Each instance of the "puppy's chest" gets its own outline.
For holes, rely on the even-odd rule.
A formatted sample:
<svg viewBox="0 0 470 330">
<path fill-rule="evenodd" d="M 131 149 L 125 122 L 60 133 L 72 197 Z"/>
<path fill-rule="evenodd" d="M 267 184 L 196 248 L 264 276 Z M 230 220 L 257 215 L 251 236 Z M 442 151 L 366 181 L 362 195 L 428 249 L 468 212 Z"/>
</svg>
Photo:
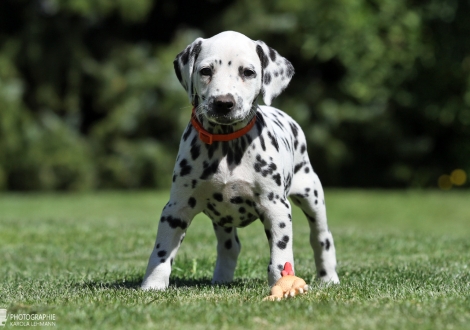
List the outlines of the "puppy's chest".
<svg viewBox="0 0 470 330">
<path fill-rule="evenodd" d="M 205 190 L 204 203 L 205 203 L 203 212 L 210 217 L 215 224 L 224 227 L 243 227 L 249 224 L 258 218 L 256 210 L 257 202 L 259 198 L 258 194 L 252 182 L 231 179 L 225 182 L 213 180 L 213 184 L 207 186 Z"/>
<path fill-rule="evenodd" d="M 242 152 L 235 149 L 228 152 L 219 144 L 218 148 L 210 155 L 210 148 L 203 151 L 201 161 L 198 165 L 203 170 L 212 167 L 212 173 L 203 179 L 192 193 L 204 204 L 203 212 L 211 218 L 215 224 L 224 227 L 244 227 L 258 218 L 256 210 L 256 206 L 262 191 L 262 186 L 259 181 L 258 174 L 254 169 L 254 164 L 256 155 L 247 146 L 240 155 L 239 161 L 233 153 Z M 206 149 L 206 145 L 202 147 Z"/>
<path fill-rule="evenodd" d="M 283 154 L 283 145 L 279 146 L 274 139 L 270 139 L 265 128 L 262 135 L 245 136 L 228 143 L 216 142 L 210 145 L 202 143 L 194 133 L 188 136 L 187 143 L 180 152 L 175 170 L 174 185 L 183 191 L 186 198 L 191 197 L 205 214 L 209 216 L 216 224 L 226 227 L 242 227 L 257 219 L 261 200 L 271 196 L 282 195 L 283 185 L 283 169 L 285 164 L 289 162 L 289 157 Z"/>
</svg>

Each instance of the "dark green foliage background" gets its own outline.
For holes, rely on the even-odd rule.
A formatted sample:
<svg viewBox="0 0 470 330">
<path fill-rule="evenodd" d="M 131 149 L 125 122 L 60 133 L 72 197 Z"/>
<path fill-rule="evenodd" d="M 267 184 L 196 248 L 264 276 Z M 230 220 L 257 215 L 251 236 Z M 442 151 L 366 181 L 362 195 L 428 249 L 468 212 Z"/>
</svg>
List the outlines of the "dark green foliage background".
<svg viewBox="0 0 470 330">
<path fill-rule="evenodd" d="M 467 0 L 289 0 L 188 1 L 178 0 L 1 0 L 0 5 L 0 190 L 79 190 L 99 188 L 147 188 L 168 186 L 180 136 L 189 119 L 190 105 L 173 72 L 172 63 L 174 56 L 198 36 L 209 37 L 223 30 L 236 30 L 254 39 L 262 39 L 294 63 L 296 74 L 289 88 L 274 103 L 302 124 L 308 138 L 310 156 L 315 168 L 326 186 L 387 187 L 435 187 L 438 176 L 459 167 L 470 173 L 470 4 Z"/>
</svg>

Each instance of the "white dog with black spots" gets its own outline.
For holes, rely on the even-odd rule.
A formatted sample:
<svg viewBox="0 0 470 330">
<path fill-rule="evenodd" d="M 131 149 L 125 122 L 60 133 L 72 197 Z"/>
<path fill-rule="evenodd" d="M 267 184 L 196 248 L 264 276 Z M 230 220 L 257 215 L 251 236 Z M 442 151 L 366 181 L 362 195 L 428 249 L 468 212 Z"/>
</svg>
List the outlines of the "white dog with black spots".
<svg viewBox="0 0 470 330">
<path fill-rule="evenodd" d="M 284 264 L 289 261 L 294 266 L 291 206 L 288 197 L 301 208 L 308 220 L 310 228 L 310 243 L 314 253 L 317 275 L 320 280 L 332 283 L 339 283 L 336 267 L 336 256 L 332 234 L 328 228 L 323 188 L 309 161 L 305 136 L 297 123 L 282 111 L 269 106 L 274 98 L 286 88 L 294 74 L 294 69 L 290 62 L 261 41 L 254 41 L 239 33 L 227 31 L 206 39 L 198 38 L 176 57 L 174 65 L 176 75 L 187 92 L 193 107 L 193 117 L 183 134 L 174 170 L 170 199 L 162 211 L 155 243 L 141 288 L 163 290 L 167 288 L 174 259 L 194 216 L 203 211 L 212 221 L 217 241 L 217 257 L 212 283 L 227 283 L 232 281 L 241 247 L 237 234 L 237 228 L 246 226 L 259 218 L 263 224 L 270 249 L 270 260 L 267 271 L 269 284 L 273 285 L 280 277 Z M 266 106 L 259 106 L 256 99 L 261 95 Z"/>
</svg>

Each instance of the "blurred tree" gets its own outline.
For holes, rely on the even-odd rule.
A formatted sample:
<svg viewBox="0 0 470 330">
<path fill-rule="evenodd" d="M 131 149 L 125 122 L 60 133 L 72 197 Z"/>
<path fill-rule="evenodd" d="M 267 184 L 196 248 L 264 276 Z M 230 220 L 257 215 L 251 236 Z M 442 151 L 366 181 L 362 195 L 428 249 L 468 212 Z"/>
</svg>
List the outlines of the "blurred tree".
<svg viewBox="0 0 470 330">
<path fill-rule="evenodd" d="M 0 5 L 0 189 L 67 189 L 165 187 L 169 185 L 179 138 L 189 118 L 190 106 L 173 72 L 172 62 L 176 54 L 198 36 L 207 37 L 227 29 L 240 31 L 253 39 L 262 39 L 293 62 L 297 72 L 290 87 L 275 101 L 275 105 L 285 110 L 302 125 L 307 135 L 312 162 L 326 185 L 372 187 L 436 186 L 437 177 L 458 167 L 470 172 L 470 39 L 469 2 L 465 0 L 325 0 L 307 1 L 251 0 L 225 1 L 209 0 L 194 2 L 184 0 L 1 0 Z"/>
<path fill-rule="evenodd" d="M 285 95 L 279 98 L 278 104 L 300 122 L 307 132 L 314 166 L 327 185 L 383 187 L 435 186 L 438 175 L 458 167 L 470 170 L 470 121 L 468 72 L 470 55 L 469 22 L 466 18 L 470 12 L 468 1 L 345 0 L 283 1 L 244 0 L 237 3 L 225 13 L 224 28 L 236 27 L 242 32 L 255 38 L 262 38 L 294 63 L 296 75 Z"/>
<path fill-rule="evenodd" d="M 163 187 L 171 184 L 171 172 L 180 134 L 189 117 L 189 109 L 178 82 L 174 77 L 172 62 L 176 54 L 199 35 L 190 30 L 176 33 L 181 24 L 196 21 L 194 14 L 219 11 L 231 2 L 202 1 L 195 10 L 182 12 L 177 8 L 188 7 L 189 1 L 120 0 L 116 2 L 101 0 L 5 0 L 0 3 L 0 105 L 5 105 L 0 112 L 0 189 L 70 189 Z M 172 39 L 173 45 L 166 44 Z"/>
</svg>

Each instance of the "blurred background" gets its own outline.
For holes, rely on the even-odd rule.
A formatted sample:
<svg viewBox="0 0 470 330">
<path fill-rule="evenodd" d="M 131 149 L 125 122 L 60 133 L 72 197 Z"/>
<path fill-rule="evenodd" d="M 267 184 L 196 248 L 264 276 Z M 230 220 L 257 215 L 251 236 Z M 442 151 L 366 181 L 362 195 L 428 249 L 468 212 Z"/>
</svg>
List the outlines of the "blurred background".
<svg viewBox="0 0 470 330">
<path fill-rule="evenodd" d="M 168 188 L 181 134 L 189 121 L 191 106 L 173 71 L 173 58 L 197 37 L 209 37 L 224 30 L 234 30 L 264 41 L 293 63 L 296 73 L 288 89 L 272 104 L 284 110 L 300 123 L 308 137 L 310 160 L 326 187 L 396 188 L 416 187 L 449 189 L 458 186 L 469 186 L 466 173 L 470 173 L 470 0 L 464 0 L 202 0 L 0 0 L 0 190 L 67 190 Z"/>
</svg>

